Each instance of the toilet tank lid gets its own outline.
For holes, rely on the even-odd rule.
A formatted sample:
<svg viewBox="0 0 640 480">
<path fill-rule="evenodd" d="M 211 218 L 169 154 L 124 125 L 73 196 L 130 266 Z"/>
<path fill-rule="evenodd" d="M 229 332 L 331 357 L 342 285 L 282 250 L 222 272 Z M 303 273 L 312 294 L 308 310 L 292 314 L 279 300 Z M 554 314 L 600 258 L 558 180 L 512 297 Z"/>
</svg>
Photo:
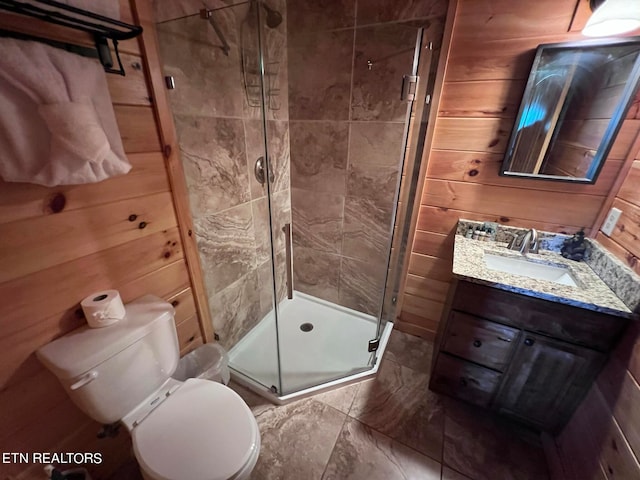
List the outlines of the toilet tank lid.
<svg viewBox="0 0 640 480">
<path fill-rule="evenodd" d="M 175 311 L 171 304 L 153 295 L 145 295 L 125 305 L 126 316 L 116 323 L 102 328 L 91 328 L 84 326 L 40 348 L 36 353 L 42 363 L 60 378 L 72 378 L 82 374 L 97 366 L 142 338 L 151 332 L 157 323 L 168 320 L 172 321 Z"/>
</svg>

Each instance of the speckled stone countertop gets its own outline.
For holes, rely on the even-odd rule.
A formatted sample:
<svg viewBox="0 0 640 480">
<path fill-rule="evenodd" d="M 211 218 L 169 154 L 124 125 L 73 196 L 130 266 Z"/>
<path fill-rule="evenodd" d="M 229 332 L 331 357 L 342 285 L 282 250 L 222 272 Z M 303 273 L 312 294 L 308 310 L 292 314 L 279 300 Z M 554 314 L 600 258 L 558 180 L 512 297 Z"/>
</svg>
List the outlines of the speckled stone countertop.
<svg viewBox="0 0 640 480">
<path fill-rule="evenodd" d="M 520 252 L 506 249 L 506 243 L 497 242 L 485 242 L 466 238 L 458 233 L 455 237 L 453 268 L 454 276 L 461 279 L 494 287 L 499 289 L 601 312 L 630 318 L 632 314 L 629 308 L 585 262 L 576 262 L 562 257 L 559 253 L 548 250 L 540 250 L 539 254 L 527 254 L 527 260 L 539 263 L 553 264 L 567 268 L 578 284 L 577 287 L 570 286 L 489 269 L 486 265 L 484 259 L 485 252 L 516 258 L 523 258 Z"/>
</svg>

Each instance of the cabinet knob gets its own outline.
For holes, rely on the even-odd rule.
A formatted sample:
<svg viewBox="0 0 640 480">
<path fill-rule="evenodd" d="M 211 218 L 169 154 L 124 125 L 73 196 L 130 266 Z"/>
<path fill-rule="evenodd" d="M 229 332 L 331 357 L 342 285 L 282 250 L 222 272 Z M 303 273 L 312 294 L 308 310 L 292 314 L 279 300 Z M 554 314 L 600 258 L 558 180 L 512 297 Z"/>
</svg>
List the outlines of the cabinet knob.
<svg viewBox="0 0 640 480">
<path fill-rule="evenodd" d="M 465 387 L 467 386 L 467 380 L 463 377 L 461 377 L 460 380 L 460 384 Z"/>
<path fill-rule="evenodd" d="M 481 347 L 482 343 L 480 340 L 476 339 L 475 341 L 474 339 L 473 346 L 477 348 Z"/>
<path fill-rule="evenodd" d="M 524 342 L 525 345 L 527 346 L 531 346 L 535 343 L 533 339 L 529 338 L 526 338 Z"/>
</svg>

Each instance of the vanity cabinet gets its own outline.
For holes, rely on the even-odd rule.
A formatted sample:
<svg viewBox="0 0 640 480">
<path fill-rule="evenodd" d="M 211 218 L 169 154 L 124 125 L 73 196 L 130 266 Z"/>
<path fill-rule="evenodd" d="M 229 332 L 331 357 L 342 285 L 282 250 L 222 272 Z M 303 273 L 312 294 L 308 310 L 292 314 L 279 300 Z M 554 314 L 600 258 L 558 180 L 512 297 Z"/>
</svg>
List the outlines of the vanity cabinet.
<svg viewBox="0 0 640 480">
<path fill-rule="evenodd" d="M 515 350 L 510 369 L 504 380 L 496 399 L 496 408 L 500 412 L 532 424 L 543 429 L 553 429 L 555 425 L 560 425 L 564 419 L 568 419 L 606 360 L 606 354 L 562 341 L 525 332 Z"/>
<path fill-rule="evenodd" d="M 587 391 L 607 359 L 607 355 L 626 326 L 627 319 L 526 296 L 460 280 L 453 286 L 437 339 L 430 385 L 431 389 L 501 413 L 545 431 L 557 432 L 564 425 Z"/>
</svg>

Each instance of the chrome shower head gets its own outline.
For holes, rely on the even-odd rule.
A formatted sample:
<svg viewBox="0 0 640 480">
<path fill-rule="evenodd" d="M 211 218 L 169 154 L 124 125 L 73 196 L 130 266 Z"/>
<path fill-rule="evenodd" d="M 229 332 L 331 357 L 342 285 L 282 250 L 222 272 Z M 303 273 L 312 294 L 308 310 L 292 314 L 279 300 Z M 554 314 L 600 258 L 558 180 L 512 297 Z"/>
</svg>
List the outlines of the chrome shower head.
<svg viewBox="0 0 640 480">
<path fill-rule="evenodd" d="M 281 23 L 283 19 L 282 14 L 278 11 L 268 6 L 264 1 L 260 1 L 260 3 L 267 13 L 266 23 L 269 28 L 277 28 Z"/>
</svg>

